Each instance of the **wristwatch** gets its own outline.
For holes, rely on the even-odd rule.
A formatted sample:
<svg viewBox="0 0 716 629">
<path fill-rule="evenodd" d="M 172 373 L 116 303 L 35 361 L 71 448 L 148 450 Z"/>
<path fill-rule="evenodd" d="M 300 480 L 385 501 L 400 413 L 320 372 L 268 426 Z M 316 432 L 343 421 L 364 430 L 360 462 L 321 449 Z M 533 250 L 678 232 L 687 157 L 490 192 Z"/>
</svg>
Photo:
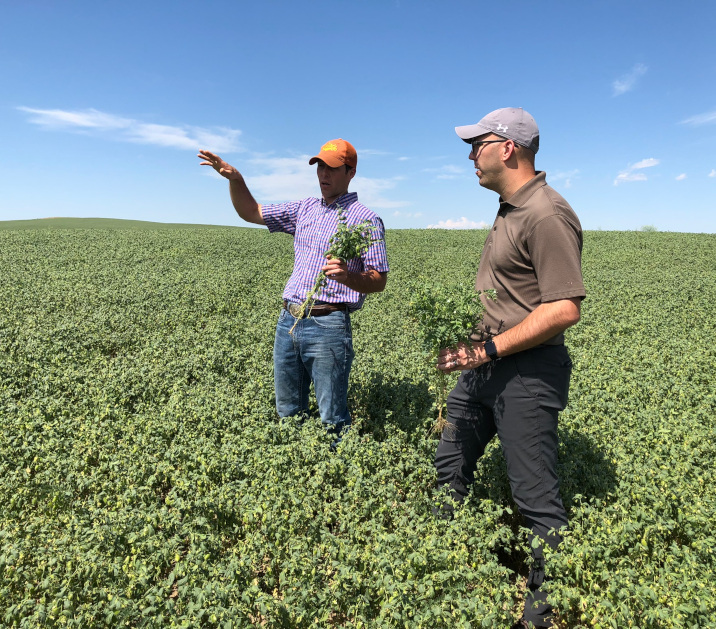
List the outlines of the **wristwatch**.
<svg viewBox="0 0 716 629">
<path fill-rule="evenodd" d="M 492 361 L 496 360 L 498 357 L 497 349 L 492 339 L 490 339 L 484 342 L 484 348 L 487 355 L 490 359 Z"/>
</svg>

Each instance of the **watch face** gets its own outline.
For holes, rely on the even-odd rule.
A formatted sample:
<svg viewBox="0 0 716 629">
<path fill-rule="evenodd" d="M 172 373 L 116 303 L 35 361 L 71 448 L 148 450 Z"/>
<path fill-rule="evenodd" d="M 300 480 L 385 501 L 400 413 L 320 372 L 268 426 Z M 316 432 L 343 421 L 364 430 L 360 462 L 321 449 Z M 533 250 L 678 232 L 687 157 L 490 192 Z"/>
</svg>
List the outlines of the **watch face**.
<svg viewBox="0 0 716 629">
<path fill-rule="evenodd" d="M 491 359 L 493 359 L 497 357 L 497 351 L 493 341 L 489 340 L 485 342 L 484 347 L 487 354 Z"/>
</svg>

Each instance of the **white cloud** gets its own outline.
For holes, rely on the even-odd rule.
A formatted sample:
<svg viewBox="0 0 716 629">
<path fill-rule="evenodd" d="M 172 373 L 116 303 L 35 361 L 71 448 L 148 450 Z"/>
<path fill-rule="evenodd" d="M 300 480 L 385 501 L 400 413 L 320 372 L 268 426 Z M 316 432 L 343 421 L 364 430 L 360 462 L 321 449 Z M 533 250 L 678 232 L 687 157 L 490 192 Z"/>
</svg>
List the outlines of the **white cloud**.
<svg viewBox="0 0 716 629">
<path fill-rule="evenodd" d="M 631 169 L 634 170 L 652 167 L 658 165 L 660 162 L 660 160 L 653 158 L 648 158 L 638 162 L 631 166 Z"/>
<path fill-rule="evenodd" d="M 423 212 L 414 212 L 416 213 L 396 211 L 392 213 L 392 217 L 401 218 L 418 218 L 423 216 Z"/>
<path fill-rule="evenodd" d="M 683 174 L 679 174 L 675 179 L 678 181 L 681 181 L 687 179 L 687 174 L 685 173 L 681 173 Z"/>
<path fill-rule="evenodd" d="M 71 127 L 105 129 L 118 129 L 130 127 L 133 120 L 91 109 L 83 111 L 45 110 L 34 109 L 22 106 L 17 109 L 30 114 L 30 122 L 43 126 L 54 128 Z"/>
<path fill-rule="evenodd" d="M 555 184 L 558 185 L 561 181 L 564 188 L 570 188 L 572 184 L 572 180 L 579 177 L 578 176 L 580 172 L 578 168 L 570 171 L 560 171 L 549 174 L 549 179 L 551 184 Z"/>
<path fill-rule="evenodd" d="M 235 152 L 240 150 L 237 140 L 242 131 L 222 127 L 210 129 L 185 125 L 175 126 L 148 123 L 103 112 L 93 109 L 78 111 L 32 109 L 27 107 L 17 108 L 28 114 L 30 122 L 53 130 L 68 130 L 92 134 L 105 134 L 112 140 L 191 150 L 204 148 L 221 153 Z"/>
<path fill-rule="evenodd" d="M 261 203 L 276 202 L 320 196 L 315 167 L 308 166 L 309 155 L 294 157 L 258 157 L 248 160 L 251 165 L 256 167 L 256 171 L 262 174 L 247 176 L 247 182 L 254 196 Z M 234 165 L 243 173 L 241 165 Z"/>
<path fill-rule="evenodd" d="M 618 96 L 630 91 L 634 88 L 638 79 L 646 73 L 648 69 L 646 65 L 639 63 L 633 67 L 631 71 L 613 82 L 612 86 L 613 88 L 613 96 Z"/>
<path fill-rule="evenodd" d="M 491 226 L 483 221 L 477 222 L 470 220 L 465 217 L 462 217 L 456 220 L 452 219 L 448 219 L 443 221 L 440 221 L 436 224 L 427 225 L 427 228 L 432 229 L 485 229 Z"/>
<path fill-rule="evenodd" d="M 623 182 L 644 181 L 648 180 L 646 174 L 637 171 L 655 166 L 659 164 L 660 160 L 653 158 L 647 158 L 636 163 L 630 166 L 626 169 L 618 174 L 613 184 L 616 186 Z"/>
<path fill-rule="evenodd" d="M 398 158 L 398 161 L 407 161 L 411 159 L 410 157 L 403 156 Z"/>
<path fill-rule="evenodd" d="M 625 182 L 642 181 L 647 181 L 647 176 L 642 173 L 634 173 L 626 171 L 618 174 L 614 182 L 615 187 L 617 184 Z"/>
<path fill-rule="evenodd" d="M 466 169 L 453 165 L 445 165 L 440 167 L 423 169 L 423 172 L 434 174 L 436 179 L 455 179 L 463 176 L 467 173 Z"/>
<path fill-rule="evenodd" d="M 716 177 L 716 169 L 712 169 L 708 176 L 709 177 L 713 178 Z"/>
<path fill-rule="evenodd" d="M 712 111 L 704 114 L 696 115 L 681 121 L 680 124 L 684 124 L 696 126 L 712 123 L 716 122 L 716 111 Z"/>
<path fill-rule="evenodd" d="M 359 200 L 370 209 L 390 209 L 408 206 L 409 202 L 386 199 L 383 195 L 384 191 L 392 190 L 402 178 L 397 177 L 386 179 L 373 179 L 360 176 L 357 175 L 352 181 L 350 189 L 358 192 Z"/>
</svg>

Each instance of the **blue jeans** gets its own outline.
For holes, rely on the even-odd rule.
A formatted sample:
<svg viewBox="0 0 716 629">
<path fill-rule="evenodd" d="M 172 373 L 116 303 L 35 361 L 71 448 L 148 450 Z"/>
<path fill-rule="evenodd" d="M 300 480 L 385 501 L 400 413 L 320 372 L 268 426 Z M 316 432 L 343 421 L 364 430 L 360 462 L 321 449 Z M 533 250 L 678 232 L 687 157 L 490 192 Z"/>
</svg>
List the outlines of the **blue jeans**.
<svg viewBox="0 0 716 629">
<path fill-rule="evenodd" d="M 351 422 L 347 401 L 349 375 L 354 356 L 350 316 L 347 312 L 337 311 L 323 316 L 300 319 L 291 335 L 289 331 L 297 320 L 286 309 L 282 309 L 277 325 L 274 348 L 274 373 L 277 410 L 280 417 L 302 415 L 307 412 L 310 385 L 313 380 L 315 393 L 322 422 L 327 428 L 338 433 Z"/>
</svg>

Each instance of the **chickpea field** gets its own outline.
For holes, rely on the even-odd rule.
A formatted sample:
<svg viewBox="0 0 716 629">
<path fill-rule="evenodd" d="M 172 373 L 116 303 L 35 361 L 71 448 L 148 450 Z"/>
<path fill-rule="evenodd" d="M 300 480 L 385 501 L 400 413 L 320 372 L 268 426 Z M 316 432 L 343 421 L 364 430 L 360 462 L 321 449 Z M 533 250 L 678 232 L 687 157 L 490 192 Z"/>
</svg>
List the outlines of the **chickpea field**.
<svg viewBox="0 0 716 629">
<path fill-rule="evenodd" d="M 512 501 L 499 443 L 493 442 L 478 465 L 475 486 L 452 522 L 434 518 L 431 509 L 441 497 L 434 488 L 435 377 L 410 315 L 409 301 L 419 285 L 473 281 L 486 231 L 387 230 L 390 271 L 386 292 L 368 297 L 364 309 L 352 317 L 356 355 L 349 398 L 354 423 L 335 454 L 318 420 L 278 419 L 274 408 L 272 349 L 282 290 L 292 268 L 292 238 L 258 229 L 89 223 L 87 230 L 47 221 L 0 228 L 0 627 L 286 627 L 508 628 L 520 615 L 529 555 L 527 535 Z M 574 365 L 569 404 L 560 421 L 560 476 L 571 524 L 559 552 L 548 555 L 549 590 L 558 628 L 716 628 L 716 234 L 586 231 L 583 260 L 587 294 L 580 323 L 566 333 Z"/>
</svg>

